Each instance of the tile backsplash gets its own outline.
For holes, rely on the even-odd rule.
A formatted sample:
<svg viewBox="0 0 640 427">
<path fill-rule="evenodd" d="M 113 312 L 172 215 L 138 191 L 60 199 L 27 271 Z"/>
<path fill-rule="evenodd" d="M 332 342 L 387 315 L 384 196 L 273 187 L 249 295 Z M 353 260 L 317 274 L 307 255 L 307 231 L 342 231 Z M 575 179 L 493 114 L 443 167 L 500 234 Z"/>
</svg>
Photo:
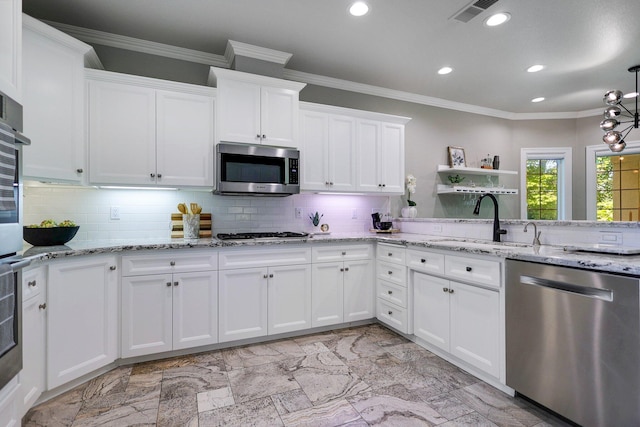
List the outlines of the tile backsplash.
<svg viewBox="0 0 640 427">
<path fill-rule="evenodd" d="M 59 221 L 69 218 L 81 226 L 75 240 L 84 240 L 144 238 L 165 238 L 170 236 L 170 214 L 177 212 L 177 203 L 199 203 L 205 213 L 211 212 L 213 220 L 213 233 L 248 231 L 310 231 L 314 229 L 308 216 L 318 211 L 323 215 L 320 224 L 328 224 L 333 232 L 365 231 L 371 227 L 371 211 L 389 212 L 389 197 L 377 196 L 303 194 L 286 197 L 217 196 L 210 192 L 179 190 L 99 189 L 90 187 L 73 187 L 25 183 L 23 221 L 25 225 L 37 223 L 49 218 Z M 111 219 L 111 211 L 115 206 L 119 211 L 120 219 Z M 302 208 L 301 219 L 295 216 L 296 208 Z"/>
</svg>

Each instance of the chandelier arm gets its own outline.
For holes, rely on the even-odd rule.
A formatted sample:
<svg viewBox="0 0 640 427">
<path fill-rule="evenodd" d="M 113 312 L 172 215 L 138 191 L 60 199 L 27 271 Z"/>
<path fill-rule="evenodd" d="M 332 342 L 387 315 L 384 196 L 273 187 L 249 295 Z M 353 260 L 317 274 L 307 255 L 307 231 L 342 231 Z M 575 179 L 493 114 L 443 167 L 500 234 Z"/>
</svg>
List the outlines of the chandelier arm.
<svg viewBox="0 0 640 427">
<path fill-rule="evenodd" d="M 617 105 L 623 108 L 632 118 L 636 115 L 633 113 L 628 109 L 621 103 Z M 636 104 L 637 102 L 637 97 L 636 99 Z M 636 112 L 637 110 L 637 105 L 636 107 Z"/>
</svg>

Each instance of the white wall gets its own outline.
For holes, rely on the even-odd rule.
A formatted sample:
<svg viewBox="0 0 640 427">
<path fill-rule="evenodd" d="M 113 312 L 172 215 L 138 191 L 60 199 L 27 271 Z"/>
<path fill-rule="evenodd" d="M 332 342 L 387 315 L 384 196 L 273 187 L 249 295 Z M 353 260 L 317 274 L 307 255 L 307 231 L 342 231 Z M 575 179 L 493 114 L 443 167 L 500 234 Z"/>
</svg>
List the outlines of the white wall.
<svg viewBox="0 0 640 427">
<path fill-rule="evenodd" d="M 390 198 L 377 196 L 329 195 L 304 194 L 287 197 L 251 197 L 219 196 L 206 192 L 193 191 L 98 189 L 90 187 L 32 186 L 27 182 L 24 189 L 24 225 L 33 224 L 49 218 L 59 221 L 69 218 L 81 226 L 75 240 L 121 239 L 136 238 L 165 238 L 170 236 L 170 215 L 177 212 L 176 204 L 196 202 L 202 206 L 205 213 L 212 212 L 213 224 L 213 233 L 247 231 L 314 231 L 308 215 L 318 211 L 324 215 L 320 222 L 329 224 L 331 232 L 366 231 L 371 227 L 371 210 L 387 213 Z M 111 206 L 119 206 L 121 214 L 121 220 L 110 220 L 110 210 Z M 296 219 L 294 213 L 295 207 L 302 207 L 304 212 L 302 219 Z M 357 219 L 352 218 L 355 209 Z"/>
</svg>

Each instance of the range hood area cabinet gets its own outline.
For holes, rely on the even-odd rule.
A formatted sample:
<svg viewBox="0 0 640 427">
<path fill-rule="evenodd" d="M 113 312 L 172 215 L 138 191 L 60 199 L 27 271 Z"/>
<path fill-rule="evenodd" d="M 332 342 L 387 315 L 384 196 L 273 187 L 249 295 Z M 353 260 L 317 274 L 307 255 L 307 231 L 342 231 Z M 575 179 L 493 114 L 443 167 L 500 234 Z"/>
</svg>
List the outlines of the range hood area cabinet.
<svg viewBox="0 0 640 427">
<path fill-rule="evenodd" d="M 92 47 L 27 15 L 23 15 L 23 81 L 24 133 L 31 138 L 33 144 L 23 151 L 23 176 L 27 179 L 72 184 L 86 184 L 87 176 L 85 141 L 85 88 L 84 71 L 85 67 L 103 68 Z"/>
<path fill-rule="evenodd" d="M 132 185 L 212 188 L 214 184 L 214 128 L 215 92 L 212 88 L 93 70 L 86 70 L 88 86 L 88 114 L 90 185 Z"/>
<path fill-rule="evenodd" d="M 356 192 L 391 195 L 404 193 L 404 127 L 409 118 L 359 110 L 302 102 L 300 113 L 301 191 L 344 192 Z"/>
<path fill-rule="evenodd" d="M 237 71 L 212 67 L 209 76 L 209 84 L 217 86 L 217 98 L 218 106 L 216 114 L 217 131 L 216 142 L 226 142 L 245 143 L 298 148 L 298 125 L 299 93 L 307 84 L 301 83 Z"/>
</svg>

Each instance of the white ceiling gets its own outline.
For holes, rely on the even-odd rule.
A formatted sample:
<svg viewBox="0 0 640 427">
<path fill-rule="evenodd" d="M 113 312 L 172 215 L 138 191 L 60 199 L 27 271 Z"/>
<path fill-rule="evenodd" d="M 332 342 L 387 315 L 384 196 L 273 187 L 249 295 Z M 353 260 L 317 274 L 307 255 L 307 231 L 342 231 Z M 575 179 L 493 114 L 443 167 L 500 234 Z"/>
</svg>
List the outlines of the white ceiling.
<svg viewBox="0 0 640 427">
<path fill-rule="evenodd" d="M 294 54 L 285 68 L 293 70 L 513 113 L 584 112 L 602 107 L 603 92 L 610 89 L 634 91 L 635 79 L 627 68 L 640 63 L 640 0 L 501 0 L 467 23 L 451 20 L 454 14 L 471 2 L 467 0 L 367 0 L 371 9 L 368 15 L 357 19 L 346 12 L 352 0 L 23 0 L 23 11 L 36 18 L 222 55 L 229 39 Z M 499 27 L 489 28 L 482 25 L 485 18 L 498 11 L 510 12 L 511 20 Z M 525 71 L 528 66 L 539 63 L 547 67 L 541 72 L 532 74 Z M 455 72 L 445 76 L 438 75 L 437 70 L 445 65 L 453 67 Z M 541 96 L 547 99 L 534 105 L 529 100 Z"/>
</svg>

